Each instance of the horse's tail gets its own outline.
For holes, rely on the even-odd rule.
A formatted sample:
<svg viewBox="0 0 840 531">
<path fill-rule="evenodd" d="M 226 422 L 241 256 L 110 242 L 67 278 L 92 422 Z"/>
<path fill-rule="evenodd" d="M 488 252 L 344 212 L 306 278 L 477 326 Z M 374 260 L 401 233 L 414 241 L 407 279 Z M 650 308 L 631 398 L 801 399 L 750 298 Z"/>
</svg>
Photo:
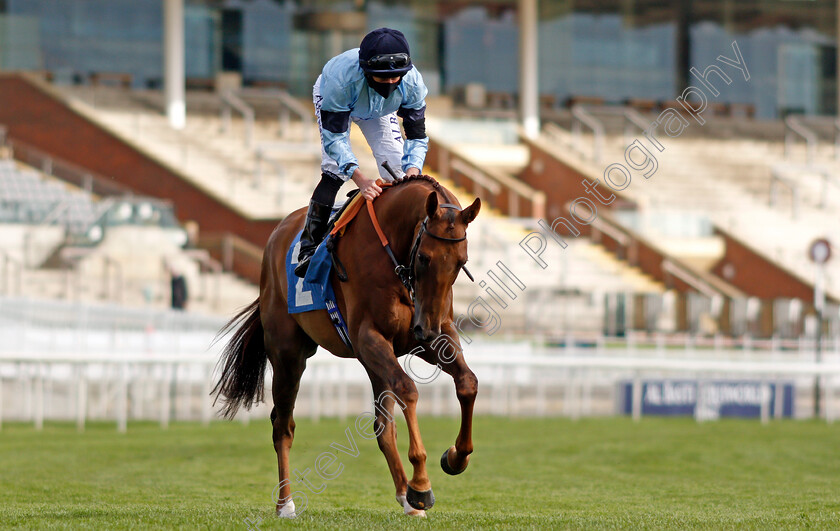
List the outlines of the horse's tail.
<svg viewBox="0 0 840 531">
<path fill-rule="evenodd" d="M 211 392 L 218 399 L 224 396 L 224 406 L 221 413 L 224 418 L 232 419 L 242 405 L 249 410 L 253 403 L 263 401 L 264 378 L 267 361 L 267 353 L 265 347 L 258 299 L 245 308 L 223 327 L 219 334 L 223 334 L 238 325 L 237 329 L 226 346 L 219 362 L 223 367 L 220 378 Z"/>
</svg>

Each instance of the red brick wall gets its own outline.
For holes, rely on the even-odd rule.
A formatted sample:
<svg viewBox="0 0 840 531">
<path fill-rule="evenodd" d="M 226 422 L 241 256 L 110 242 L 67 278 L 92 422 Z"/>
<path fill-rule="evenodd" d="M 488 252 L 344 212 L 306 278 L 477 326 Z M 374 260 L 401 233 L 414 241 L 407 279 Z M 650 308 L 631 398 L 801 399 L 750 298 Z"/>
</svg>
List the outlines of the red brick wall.
<svg viewBox="0 0 840 531">
<path fill-rule="evenodd" d="M 616 201 L 607 206 L 601 204 L 594 198 L 587 194 L 581 183 L 584 176 L 535 144 L 525 141 L 529 149 L 529 163 L 519 176 L 521 180 L 537 190 L 543 191 L 546 195 L 546 215 L 549 222 L 560 216 L 570 219 L 568 208 L 567 204 L 580 197 L 587 197 L 594 201 L 598 209 L 613 209 L 617 207 L 626 208 L 635 208 L 633 203 L 619 196 Z M 606 197 L 612 192 L 601 180 L 602 184 L 598 186 L 598 190 Z M 577 225 L 583 236 L 590 234 L 590 227 L 583 225 Z"/>
<path fill-rule="evenodd" d="M 769 298 L 784 297 L 799 298 L 805 301 L 813 300 L 813 288 L 810 283 L 804 281 L 748 247 L 726 232 L 716 228 L 715 233 L 725 239 L 725 254 L 713 269 L 714 274 L 725 279 L 733 285 L 751 295 L 761 298 Z M 728 279 L 724 274 L 728 265 L 732 265 L 733 277 Z"/>
<path fill-rule="evenodd" d="M 492 194 L 485 188 L 479 188 L 470 177 L 451 167 L 452 153 L 434 139 L 429 139 L 428 150 L 425 162 L 426 166 L 438 172 L 441 179 L 449 179 L 457 186 L 466 190 L 481 199 L 484 206 L 496 209 L 504 214 L 519 217 L 537 217 L 542 215 L 529 199 L 518 194 L 503 186 L 497 194 Z"/>
</svg>

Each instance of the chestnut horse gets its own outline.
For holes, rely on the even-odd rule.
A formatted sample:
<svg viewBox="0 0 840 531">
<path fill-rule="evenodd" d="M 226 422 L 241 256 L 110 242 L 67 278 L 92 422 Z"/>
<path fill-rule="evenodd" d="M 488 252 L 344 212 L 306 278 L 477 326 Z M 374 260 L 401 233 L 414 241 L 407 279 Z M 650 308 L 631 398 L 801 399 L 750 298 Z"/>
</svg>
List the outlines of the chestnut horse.
<svg viewBox="0 0 840 531">
<path fill-rule="evenodd" d="M 397 273 L 377 234 L 368 211 L 363 207 L 338 241 L 335 254 L 346 270 L 346 281 L 338 282 L 334 269 L 331 275 L 338 305 L 346 322 L 353 349 L 346 347 L 332 324 L 325 309 L 289 315 L 287 307 L 288 291 L 285 260 L 290 245 L 302 227 L 306 208 L 293 212 L 277 226 L 270 237 L 263 256 L 259 298 L 228 324 L 228 328 L 241 323 L 223 353 L 224 369 L 212 393 L 227 399 L 223 414 L 231 419 L 239 408 L 261 400 L 267 359 L 273 368 L 272 391 L 274 406 L 270 415 L 279 471 L 276 513 L 280 516 L 295 516 L 295 507 L 291 498 L 289 455 L 295 431 L 293 412 L 300 381 L 307 359 L 315 354 L 318 344 L 338 357 L 357 358 L 369 375 L 375 397 L 384 401 L 375 407 L 373 429 L 395 484 L 397 501 L 408 515 L 424 516 L 434 502 L 416 411 L 418 392 L 414 382 L 403 370 L 396 358 L 410 352 L 430 363 L 437 364 L 453 378 L 461 410 L 461 426 L 454 445 L 444 452 L 440 466 L 451 475 L 464 471 L 473 448 L 471 437 L 473 407 L 477 392 L 477 379 L 463 358 L 453 318 L 452 285 L 467 260 L 466 227 L 480 211 L 480 199 L 462 210 L 454 195 L 429 176 L 415 176 L 397 180 L 375 200 L 375 214 L 392 248 L 395 261 L 407 266 Z M 396 399 L 403 410 L 409 434 L 409 459 L 414 471 L 409 481 L 397 450 L 396 429 L 391 412 Z M 434 349 L 435 339 L 444 337 L 453 345 L 452 356 L 439 356 Z"/>
</svg>

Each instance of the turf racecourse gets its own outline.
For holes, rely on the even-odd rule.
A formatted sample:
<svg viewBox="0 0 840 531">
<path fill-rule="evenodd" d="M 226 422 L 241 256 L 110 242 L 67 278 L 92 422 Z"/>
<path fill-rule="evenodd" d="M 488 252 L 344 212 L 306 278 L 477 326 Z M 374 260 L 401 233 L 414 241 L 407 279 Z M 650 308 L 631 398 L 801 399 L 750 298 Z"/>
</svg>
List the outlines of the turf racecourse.
<svg viewBox="0 0 840 531">
<path fill-rule="evenodd" d="M 357 438 L 359 457 L 342 456 L 343 471 L 318 494 L 309 494 L 309 508 L 293 522 L 272 517 L 271 493 L 277 479 L 268 420 L 249 424 L 214 422 L 210 427 L 178 422 L 165 431 L 149 423 L 130 423 L 128 434 L 117 434 L 113 424 L 93 424 L 81 435 L 69 424 L 47 424 L 42 433 L 28 425 L 6 424 L 0 432 L 0 528 L 119 529 L 247 529 L 246 517 L 261 530 L 286 528 L 323 529 L 650 528 L 840 528 L 840 424 L 786 421 L 763 426 L 753 421 L 726 421 L 697 424 L 689 419 L 645 419 L 637 425 L 624 418 L 569 420 L 483 418 L 475 420 L 476 451 L 466 474 L 449 478 L 438 467 L 439 454 L 453 442 L 458 423 L 452 419 L 420 419 L 437 503 L 425 521 L 405 518 L 396 504 L 386 464 L 374 441 Z M 299 420 L 291 463 L 296 469 L 314 468 L 315 459 L 335 441 L 346 444 L 345 428 L 352 425 L 352 417 L 343 423 L 333 418 L 316 423 Z M 405 426 L 399 426 L 405 464 Z"/>
</svg>

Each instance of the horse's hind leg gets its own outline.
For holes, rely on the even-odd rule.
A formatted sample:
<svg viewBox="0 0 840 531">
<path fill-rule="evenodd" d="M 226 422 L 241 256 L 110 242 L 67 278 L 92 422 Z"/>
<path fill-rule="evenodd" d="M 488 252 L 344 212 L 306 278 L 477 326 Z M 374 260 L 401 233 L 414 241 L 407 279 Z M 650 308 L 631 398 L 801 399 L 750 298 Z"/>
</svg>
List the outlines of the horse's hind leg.
<svg viewBox="0 0 840 531">
<path fill-rule="evenodd" d="M 272 392 L 274 405 L 271 415 L 273 430 L 273 439 L 278 462 L 279 482 L 273 493 L 276 504 L 277 516 L 295 517 L 295 505 L 291 498 L 289 456 L 294 436 L 295 424 L 293 417 L 293 411 L 301 377 L 306 365 L 306 359 L 313 354 L 317 346 L 288 314 L 284 314 L 270 324 L 271 332 L 267 327 L 265 333 L 265 343 L 273 369 Z"/>
</svg>

